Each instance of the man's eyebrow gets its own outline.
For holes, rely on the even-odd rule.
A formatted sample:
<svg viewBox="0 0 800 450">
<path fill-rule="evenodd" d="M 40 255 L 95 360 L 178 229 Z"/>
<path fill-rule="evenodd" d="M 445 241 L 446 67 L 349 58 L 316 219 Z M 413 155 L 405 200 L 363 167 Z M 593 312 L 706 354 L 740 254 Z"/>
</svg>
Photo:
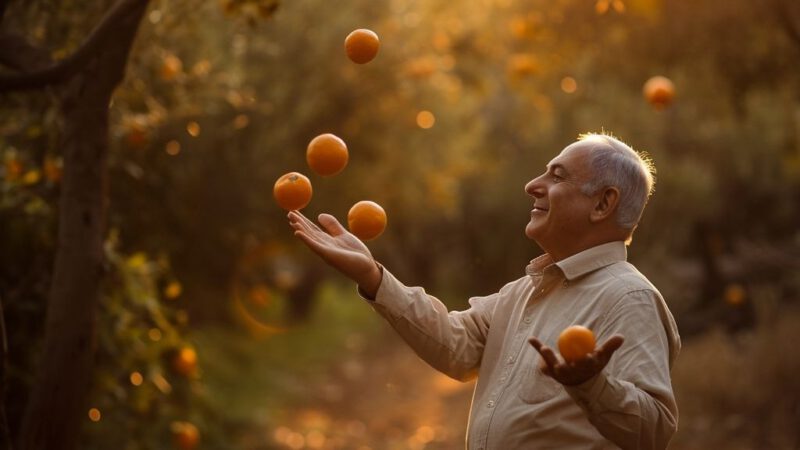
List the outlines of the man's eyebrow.
<svg viewBox="0 0 800 450">
<path fill-rule="evenodd" d="M 558 163 L 553 163 L 555 164 L 548 164 L 547 168 L 549 172 L 553 173 L 557 171 L 558 170 L 562 172 L 564 173 L 562 174 L 569 174 L 569 172 L 562 164 Z"/>
</svg>

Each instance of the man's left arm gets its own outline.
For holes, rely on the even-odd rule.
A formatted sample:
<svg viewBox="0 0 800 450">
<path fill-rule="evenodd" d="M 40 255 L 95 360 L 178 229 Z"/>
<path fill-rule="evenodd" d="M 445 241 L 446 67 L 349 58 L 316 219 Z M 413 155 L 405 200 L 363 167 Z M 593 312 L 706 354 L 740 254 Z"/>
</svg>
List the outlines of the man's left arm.
<svg viewBox="0 0 800 450">
<path fill-rule="evenodd" d="M 624 449 L 665 449 L 677 428 L 678 411 L 670 381 L 670 361 L 676 336 L 672 336 L 674 324 L 667 310 L 658 307 L 664 303 L 653 291 L 628 292 L 603 319 L 598 335 L 604 342 L 588 357 L 575 363 L 567 364 L 552 350 L 533 338 L 530 343 L 541 353 L 545 364 L 542 370 L 564 385 L 567 392 L 586 413 L 589 420 L 603 436 Z"/>
</svg>

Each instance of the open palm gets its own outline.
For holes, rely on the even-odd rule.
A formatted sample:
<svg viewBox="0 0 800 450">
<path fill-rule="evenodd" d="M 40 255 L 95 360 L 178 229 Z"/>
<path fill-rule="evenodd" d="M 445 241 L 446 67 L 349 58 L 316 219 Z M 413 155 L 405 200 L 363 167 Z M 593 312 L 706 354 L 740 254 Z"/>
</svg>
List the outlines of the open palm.
<svg viewBox="0 0 800 450">
<path fill-rule="evenodd" d="M 303 241 L 309 248 L 320 256 L 327 263 L 358 283 L 362 287 L 369 288 L 375 281 L 376 264 L 367 246 L 360 240 L 341 225 L 336 218 L 328 214 L 321 214 L 318 218 L 320 227 L 298 211 L 291 211 L 288 215 L 289 223 L 295 231 L 295 235 Z"/>
</svg>

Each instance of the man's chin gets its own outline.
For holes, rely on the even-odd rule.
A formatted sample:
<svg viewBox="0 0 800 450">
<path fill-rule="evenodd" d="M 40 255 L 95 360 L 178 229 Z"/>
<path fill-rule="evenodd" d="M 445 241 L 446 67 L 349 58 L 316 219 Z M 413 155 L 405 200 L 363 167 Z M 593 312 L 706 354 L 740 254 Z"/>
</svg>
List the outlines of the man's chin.
<svg viewBox="0 0 800 450">
<path fill-rule="evenodd" d="M 525 230 L 525 234 L 527 238 L 535 241 L 536 239 L 536 231 L 534 225 L 530 223 L 526 226 Z"/>
</svg>

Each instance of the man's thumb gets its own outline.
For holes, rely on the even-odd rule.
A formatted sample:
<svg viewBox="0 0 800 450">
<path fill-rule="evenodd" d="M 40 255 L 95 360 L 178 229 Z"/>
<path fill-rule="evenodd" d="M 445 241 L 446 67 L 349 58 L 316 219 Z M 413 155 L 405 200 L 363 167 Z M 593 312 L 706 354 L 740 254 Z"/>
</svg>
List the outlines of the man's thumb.
<svg viewBox="0 0 800 450">
<path fill-rule="evenodd" d="M 323 214 L 318 215 L 318 220 L 320 224 L 329 234 L 333 236 L 337 236 L 342 234 L 346 232 L 344 228 L 335 217 L 329 214 Z"/>
</svg>

